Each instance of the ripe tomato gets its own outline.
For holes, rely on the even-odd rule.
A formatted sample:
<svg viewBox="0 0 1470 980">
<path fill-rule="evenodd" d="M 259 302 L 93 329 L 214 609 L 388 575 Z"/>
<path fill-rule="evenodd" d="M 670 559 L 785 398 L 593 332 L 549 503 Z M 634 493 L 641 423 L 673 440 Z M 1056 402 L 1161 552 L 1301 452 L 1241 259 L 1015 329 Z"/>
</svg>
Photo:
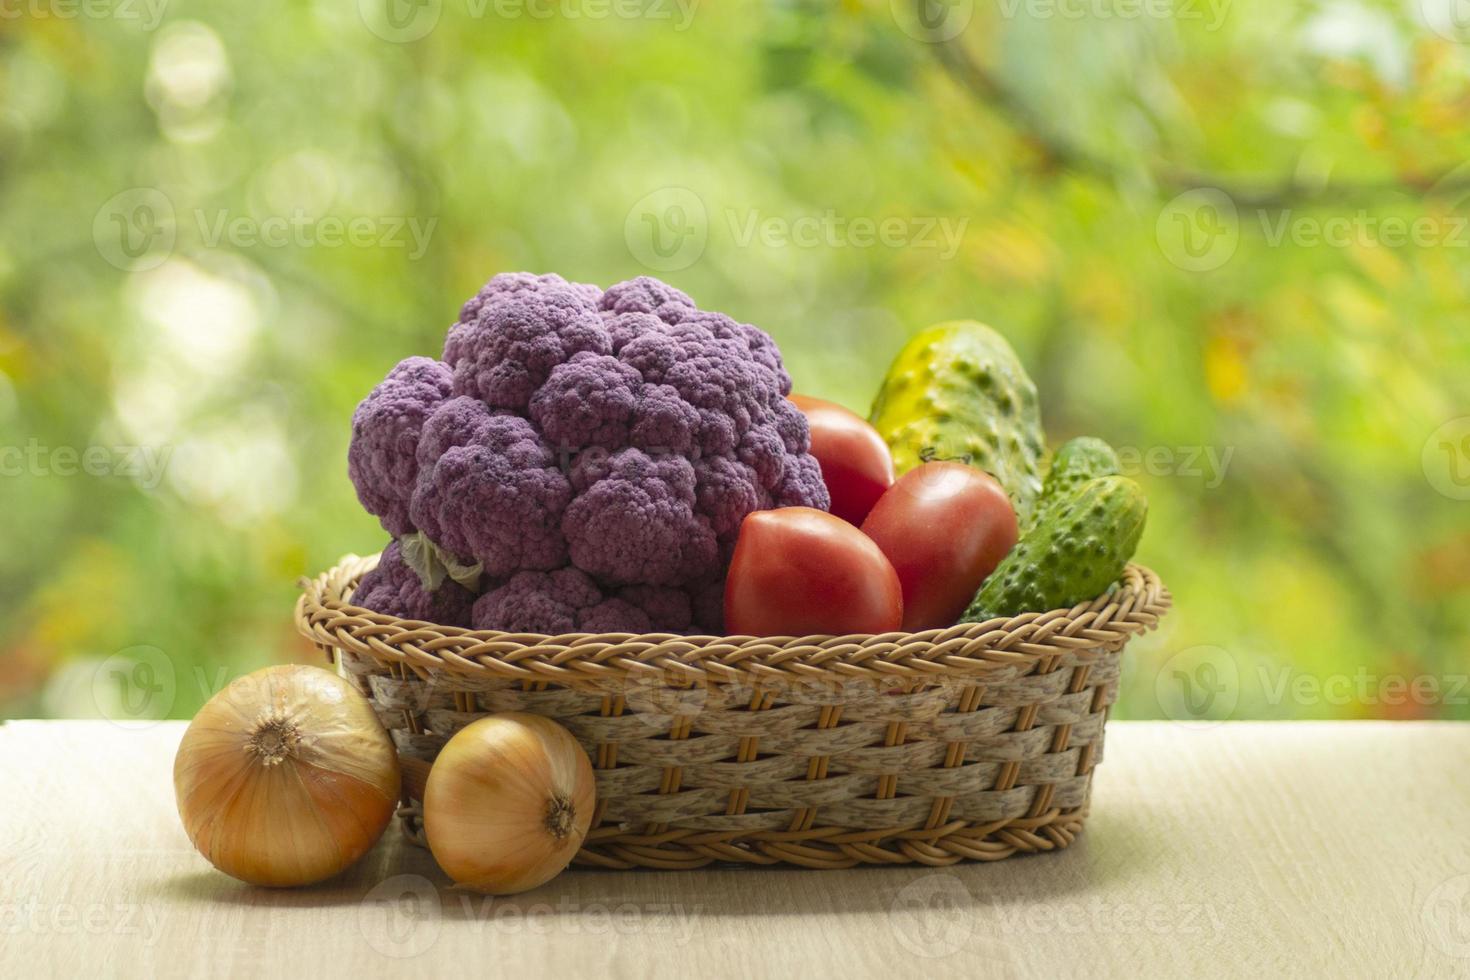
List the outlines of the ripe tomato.
<svg viewBox="0 0 1470 980">
<path fill-rule="evenodd" d="M 854 526 L 826 512 L 803 506 L 751 512 L 742 523 L 726 582 L 724 604 L 725 626 L 732 634 L 783 635 L 882 633 L 898 629 L 902 619 L 901 585 L 895 570 L 874 541 Z"/>
<path fill-rule="evenodd" d="M 861 417 L 837 404 L 793 393 L 789 398 L 807 417 L 811 434 L 811 453 L 819 462 L 823 478 L 831 495 L 831 513 L 855 525 L 861 524 L 875 503 L 894 481 L 894 468 L 889 448 L 877 430 Z"/>
<path fill-rule="evenodd" d="M 878 500 L 861 529 L 874 540 L 893 565 L 902 584 L 904 630 L 916 631 L 953 625 L 988 576 L 1018 542 L 1018 527 L 1014 509 L 1003 488 L 987 473 L 961 463 L 940 461 L 925 463 L 905 474 Z"/>
</svg>

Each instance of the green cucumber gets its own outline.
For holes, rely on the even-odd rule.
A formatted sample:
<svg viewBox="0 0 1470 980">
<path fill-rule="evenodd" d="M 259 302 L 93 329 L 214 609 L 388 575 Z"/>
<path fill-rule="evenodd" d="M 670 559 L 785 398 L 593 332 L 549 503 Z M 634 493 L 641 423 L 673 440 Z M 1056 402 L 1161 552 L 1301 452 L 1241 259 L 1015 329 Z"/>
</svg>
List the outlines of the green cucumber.
<svg viewBox="0 0 1470 980">
<path fill-rule="evenodd" d="M 1147 500 L 1140 486 L 1129 478 L 1113 475 L 1090 480 L 1075 490 L 1062 493 L 1040 512 L 1037 520 L 985 582 L 960 620 L 971 622 L 1071 607 L 1099 596 L 1118 581 L 1137 548 L 1147 517 Z"/>
</svg>

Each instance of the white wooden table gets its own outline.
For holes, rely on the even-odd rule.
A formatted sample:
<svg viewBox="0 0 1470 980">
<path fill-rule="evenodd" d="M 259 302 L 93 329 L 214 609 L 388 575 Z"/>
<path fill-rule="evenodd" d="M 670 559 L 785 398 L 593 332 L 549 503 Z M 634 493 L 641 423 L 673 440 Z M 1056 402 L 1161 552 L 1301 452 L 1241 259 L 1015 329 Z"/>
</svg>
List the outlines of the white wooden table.
<svg viewBox="0 0 1470 980">
<path fill-rule="evenodd" d="M 887 868 L 829 872 L 735 868 L 672 873 L 571 871 L 529 895 L 491 900 L 451 889 L 426 853 L 405 843 L 394 826 L 369 856 L 340 879 L 306 890 L 272 891 L 248 887 L 214 871 L 191 847 L 176 817 L 170 771 L 182 722 L 129 731 L 105 722 L 13 722 L 0 727 L 0 976 L 473 976 L 1128 976 L 1256 975 L 1470 976 L 1470 725 L 1387 723 L 1237 723 L 1196 730 L 1169 723 L 1110 723 L 1088 827 L 1074 847 L 1062 853 L 941 869 Z"/>
</svg>

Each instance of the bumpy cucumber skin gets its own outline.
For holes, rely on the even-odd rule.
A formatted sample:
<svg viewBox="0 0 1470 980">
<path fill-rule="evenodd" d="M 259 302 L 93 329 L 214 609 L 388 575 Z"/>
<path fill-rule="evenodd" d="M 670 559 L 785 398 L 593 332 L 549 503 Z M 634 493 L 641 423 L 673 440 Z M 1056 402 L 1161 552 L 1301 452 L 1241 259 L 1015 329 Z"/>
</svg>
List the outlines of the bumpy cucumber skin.
<svg viewBox="0 0 1470 980">
<path fill-rule="evenodd" d="M 1075 491 L 1053 501 L 986 581 L 960 621 L 971 622 L 1071 607 L 1100 595 L 1120 578 L 1137 547 L 1146 522 L 1147 500 L 1141 488 L 1129 478 L 1113 475 L 1091 480 Z"/>
<path fill-rule="evenodd" d="M 993 329 L 974 321 L 952 321 L 932 326 L 914 337 L 895 358 L 874 402 L 869 419 L 891 448 L 897 476 L 932 459 L 961 460 L 991 474 L 1008 493 L 1023 527 L 1029 519 L 1042 486 L 1040 471 L 1045 449 L 1037 389 L 1007 341 Z"/>
<path fill-rule="evenodd" d="M 1072 439 L 1059 448 L 1054 455 L 1037 506 L 1037 515 L 1043 512 L 1056 501 L 1070 497 L 1084 484 L 1093 479 L 1120 474 L 1121 466 L 1118 456 L 1109 444 L 1098 438 L 1085 436 Z"/>
</svg>

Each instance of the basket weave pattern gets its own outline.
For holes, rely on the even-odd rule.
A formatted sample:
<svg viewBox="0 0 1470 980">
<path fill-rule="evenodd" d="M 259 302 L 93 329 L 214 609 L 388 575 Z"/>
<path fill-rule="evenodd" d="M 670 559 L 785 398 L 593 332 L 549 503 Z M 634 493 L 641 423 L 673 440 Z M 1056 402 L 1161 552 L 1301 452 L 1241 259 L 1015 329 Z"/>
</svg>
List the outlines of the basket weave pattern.
<svg viewBox="0 0 1470 980">
<path fill-rule="evenodd" d="M 1075 608 L 912 633 L 833 637 L 689 637 L 666 634 L 544 635 L 472 631 L 396 619 L 350 605 L 351 590 L 377 560 L 352 557 L 306 585 L 296 610 L 296 624 L 370 698 L 404 761 L 407 793 L 401 813 L 410 836 L 420 840 L 421 777 L 449 736 L 482 715 L 511 710 L 547 715 L 568 728 L 586 749 L 597 771 L 597 813 L 576 863 L 613 868 L 694 868 L 717 861 L 838 868 L 864 863 L 945 865 L 1066 847 L 1086 816 L 1092 771 L 1101 760 L 1104 720 L 1115 697 L 1123 646 L 1132 635 L 1155 626 L 1170 604 L 1169 592 L 1150 569 L 1131 565 L 1117 590 Z"/>
</svg>

